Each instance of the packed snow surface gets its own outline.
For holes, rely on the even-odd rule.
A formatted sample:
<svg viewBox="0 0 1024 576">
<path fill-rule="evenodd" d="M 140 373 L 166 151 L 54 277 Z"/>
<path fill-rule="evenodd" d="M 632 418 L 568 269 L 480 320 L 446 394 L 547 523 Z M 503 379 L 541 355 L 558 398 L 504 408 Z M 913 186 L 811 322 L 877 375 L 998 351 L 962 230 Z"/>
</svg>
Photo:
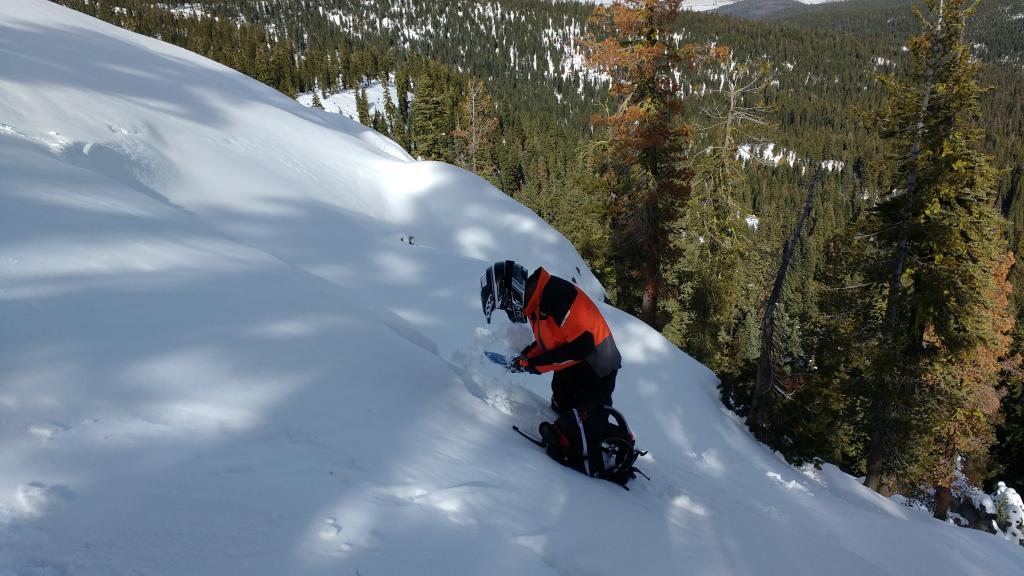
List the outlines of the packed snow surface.
<svg viewBox="0 0 1024 576">
<path fill-rule="evenodd" d="M 509 374 L 482 359 L 483 349 L 507 352 L 527 343 L 524 329 L 500 319 L 488 327 L 480 314 L 477 279 L 489 262 L 507 257 L 575 279 L 598 300 L 603 291 L 569 243 L 530 212 L 470 173 L 443 164 L 414 161 L 393 142 L 339 115 L 305 107 L 218 64 L 40 0 L 4 0 L 0 13 L 0 575 L 241 574 L 509 574 L 693 574 L 708 575 L 1021 574 L 1024 550 L 995 536 L 950 526 L 881 498 L 831 466 L 804 473 L 785 465 L 718 404 L 714 375 L 636 319 L 603 306 L 624 356 L 615 398 L 649 455 L 638 463 L 653 479 L 634 481 L 631 492 L 560 466 L 510 430 L 513 423 L 532 431 L 547 413 L 547 378 Z"/>
</svg>

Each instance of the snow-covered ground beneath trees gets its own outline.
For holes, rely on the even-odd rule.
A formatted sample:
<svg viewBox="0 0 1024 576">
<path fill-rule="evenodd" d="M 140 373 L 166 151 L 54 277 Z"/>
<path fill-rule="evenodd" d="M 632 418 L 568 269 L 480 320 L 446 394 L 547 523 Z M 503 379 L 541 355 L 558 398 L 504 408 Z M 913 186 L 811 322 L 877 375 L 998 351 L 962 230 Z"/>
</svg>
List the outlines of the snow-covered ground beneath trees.
<svg viewBox="0 0 1024 576">
<path fill-rule="evenodd" d="M 358 107 L 356 101 L 358 89 L 347 89 L 331 94 L 327 94 L 317 91 L 317 96 L 321 98 L 321 105 L 325 111 L 341 114 L 353 120 L 358 120 Z M 386 103 L 385 88 L 393 105 L 398 106 L 397 90 L 394 85 L 393 81 L 386 87 L 378 80 L 371 81 L 364 87 L 369 105 L 368 109 L 371 116 L 377 111 L 386 117 Z M 314 92 L 299 94 L 296 100 L 303 105 L 309 107 L 313 105 Z M 407 93 L 408 101 L 413 101 L 414 97 L 413 93 Z"/>
<path fill-rule="evenodd" d="M 739 0 L 686 0 L 682 6 L 684 10 L 699 11 L 709 11 L 724 7 L 734 3 Z M 795 0 L 803 4 L 809 5 L 840 2 L 844 0 Z M 592 0 L 594 4 L 610 5 L 614 0 Z"/>
<path fill-rule="evenodd" d="M 615 397 L 649 455 L 639 463 L 653 479 L 635 481 L 630 492 L 559 466 L 510 430 L 512 423 L 532 429 L 546 414 L 547 378 L 508 374 L 481 359 L 482 349 L 513 350 L 528 336 L 502 319 L 487 327 L 479 311 L 478 276 L 493 260 L 511 258 L 576 279 L 598 299 L 602 290 L 569 243 L 526 209 L 470 173 L 443 164 L 414 161 L 391 141 L 337 114 L 307 108 L 244 76 L 193 54 L 110 26 L 42 0 L 6 0 L 0 4 L 0 575 L 210 574 L 467 574 L 691 574 L 708 575 L 1021 574 L 1024 549 L 987 534 L 953 527 L 879 497 L 831 466 L 813 474 L 794 470 L 757 442 L 718 404 L 714 375 L 634 318 L 604 306 L 625 358 Z"/>
</svg>

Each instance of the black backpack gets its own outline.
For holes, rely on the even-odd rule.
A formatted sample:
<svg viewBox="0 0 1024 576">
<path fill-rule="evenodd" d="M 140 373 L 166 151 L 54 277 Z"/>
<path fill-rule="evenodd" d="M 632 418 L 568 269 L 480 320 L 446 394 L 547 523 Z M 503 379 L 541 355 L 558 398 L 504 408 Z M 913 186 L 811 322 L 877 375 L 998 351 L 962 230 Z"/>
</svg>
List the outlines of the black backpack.
<svg viewBox="0 0 1024 576">
<path fill-rule="evenodd" d="M 543 446 L 550 457 L 560 463 L 590 476 L 610 481 L 629 489 L 626 485 L 638 473 L 647 477 L 634 466 L 636 459 L 648 452 L 636 450 L 634 437 L 621 413 L 612 407 L 595 405 L 573 409 L 558 417 L 554 423 L 542 422 L 539 428 Z"/>
</svg>

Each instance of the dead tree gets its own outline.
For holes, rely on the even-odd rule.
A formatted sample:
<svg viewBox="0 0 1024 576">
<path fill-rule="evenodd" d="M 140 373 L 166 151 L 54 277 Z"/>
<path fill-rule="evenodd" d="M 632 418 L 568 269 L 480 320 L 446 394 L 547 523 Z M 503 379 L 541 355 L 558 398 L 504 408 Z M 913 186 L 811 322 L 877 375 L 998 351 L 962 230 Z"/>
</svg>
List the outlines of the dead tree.
<svg viewBox="0 0 1024 576">
<path fill-rule="evenodd" d="M 758 365 L 757 376 L 746 421 L 747 425 L 759 439 L 764 439 L 764 433 L 767 428 L 771 394 L 782 392 L 777 385 L 775 373 L 775 349 L 774 345 L 775 325 L 775 313 L 785 281 L 786 275 L 803 228 L 812 207 L 815 189 L 822 169 L 819 161 L 810 178 L 803 210 L 790 237 L 784 246 L 781 260 L 770 295 L 766 303 L 762 327 L 761 342 L 761 352 Z"/>
</svg>

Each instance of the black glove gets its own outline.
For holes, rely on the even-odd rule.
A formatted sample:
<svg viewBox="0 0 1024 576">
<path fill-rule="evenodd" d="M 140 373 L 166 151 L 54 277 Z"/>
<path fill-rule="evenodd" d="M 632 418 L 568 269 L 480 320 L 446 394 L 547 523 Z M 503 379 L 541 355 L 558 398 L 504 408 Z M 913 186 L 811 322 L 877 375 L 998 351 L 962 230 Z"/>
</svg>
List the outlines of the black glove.
<svg viewBox="0 0 1024 576">
<path fill-rule="evenodd" d="M 522 354 L 511 361 L 509 368 L 510 372 L 516 373 L 527 372 L 531 374 L 540 374 L 540 372 L 532 365 L 527 357 Z"/>
</svg>

